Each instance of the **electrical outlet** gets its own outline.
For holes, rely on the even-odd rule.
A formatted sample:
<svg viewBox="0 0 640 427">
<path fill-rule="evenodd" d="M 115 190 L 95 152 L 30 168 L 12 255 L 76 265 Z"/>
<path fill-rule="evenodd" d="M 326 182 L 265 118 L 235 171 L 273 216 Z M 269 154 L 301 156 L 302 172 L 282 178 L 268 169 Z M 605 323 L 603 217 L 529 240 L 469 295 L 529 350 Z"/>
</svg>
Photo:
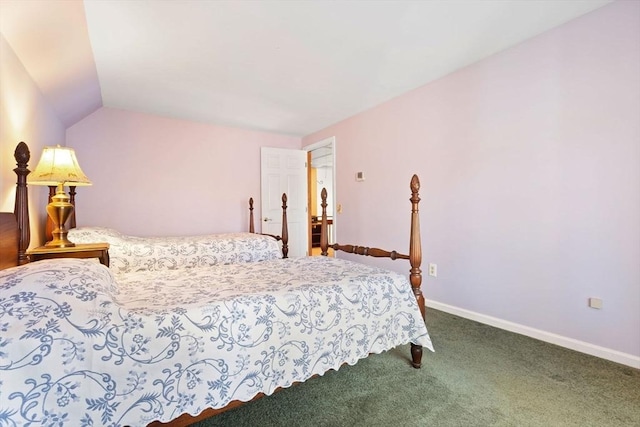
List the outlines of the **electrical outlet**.
<svg viewBox="0 0 640 427">
<path fill-rule="evenodd" d="M 598 298 L 591 297 L 588 301 L 588 306 L 591 308 L 598 309 L 602 309 L 602 299 Z"/>
<path fill-rule="evenodd" d="M 428 266 L 428 272 L 429 276 L 436 277 L 437 277 L 437 264 L 431 263 Z"/>
</svg>

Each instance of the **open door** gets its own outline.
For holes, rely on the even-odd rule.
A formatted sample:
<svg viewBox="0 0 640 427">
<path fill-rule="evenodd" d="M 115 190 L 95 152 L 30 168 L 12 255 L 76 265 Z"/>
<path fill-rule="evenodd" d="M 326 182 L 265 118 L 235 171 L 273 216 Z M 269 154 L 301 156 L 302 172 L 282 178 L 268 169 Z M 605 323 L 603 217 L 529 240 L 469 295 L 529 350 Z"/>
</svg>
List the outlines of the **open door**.
<svg viewBox="0 0 640 427">
<path fill-rule="evenodd" d="M 287 206 L 289 245 L 289 257 L 298 257 L 307 255 L 308 240 L 307 223 L 307 151 L 301 150 L 261 147 L 261 209 L 262 233 L 281 235 L 282 225 L 282 194 L 287 193 Z"/>
<path fill-rule="evenodd" d="M 309 145 L 303 148 L 308 152 L 308 208 L 309 214 L 307 219 L 308 225 L 308 250 L 311 255 L 320 255 L 320 223 L 319 219 L 322 213 L 320 192 L 324 187 L 327 191 L 327 212 L 329 228 L 329 244 L 335 242 L 337 213 L 335 198 L 335 137 L 330 137 Z M 329 256 L 333 256 L 333 250 L 329 249 Z"/>
</svg>

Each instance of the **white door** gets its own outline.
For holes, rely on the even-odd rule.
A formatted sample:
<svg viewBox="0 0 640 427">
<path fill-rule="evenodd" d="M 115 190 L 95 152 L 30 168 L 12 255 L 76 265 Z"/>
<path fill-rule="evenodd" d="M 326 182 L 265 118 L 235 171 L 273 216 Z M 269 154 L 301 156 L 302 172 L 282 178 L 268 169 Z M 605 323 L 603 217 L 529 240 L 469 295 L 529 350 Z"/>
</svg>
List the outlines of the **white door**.
<svg viewBox="0 0 640 427">
<path fill-rule="evenodd" d="M 261 195 L 262 233 L 281 235 L 282 225 L 282 193 L 287 194 L 287 207 L 289 246 L 288 257 L 298 257 L 307 255 L 308 240 L 307 223 L 307 167 L 306 163 L 307 155 L 306 151 L 300 150 L 261 147 Z"/>
</svg>

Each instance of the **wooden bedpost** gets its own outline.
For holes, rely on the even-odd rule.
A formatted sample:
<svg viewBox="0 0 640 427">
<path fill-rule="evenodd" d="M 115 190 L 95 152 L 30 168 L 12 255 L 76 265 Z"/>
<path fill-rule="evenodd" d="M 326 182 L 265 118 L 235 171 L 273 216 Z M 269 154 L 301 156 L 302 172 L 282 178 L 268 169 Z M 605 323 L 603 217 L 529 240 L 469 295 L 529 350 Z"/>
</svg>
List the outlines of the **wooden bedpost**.
<svg viewBox="0 0 640 427">
<path fill-rule="evenodd" d="M 282 198 L 282 207 L 283 211 L 282 216 L 282 241 L 283 245 L 282 250 L 283 254 L 283 258 L 288 258 L 288 236 L 287 213 L 287 198 L 286 193 L 283 193 Z"/>
<path fill-rule="evenodd" d="M 325 187 L 321 191 L 321 206 L 322 210 L 321 223 L 321 234 L 320 238 L 321 256 L 328 256 L 328 225 L 326 209 L 327 207 L 327 192 Z"/>
<path fill-rule="evenodd" d="M 260 234 L 272 237 L 278 241 L 282 241 L 282 249 L 283 259 L 288 257 L 288 232 L 287 215 L 286 211 L 287 207 L 287 198 L 286 193 L 283 193 L 282 198 L 282 236 L 275 235 L 266 233 L 260 233 Z M 250 213 L 249 226 L 249 233 L 255 233 L 253 207 L 254 202 L 252 196 L 249 200 L 249 209 Z"/>
<path fill-rule="evenodd" d="M 31 172 L 28 168 L 28 163 L 30 159 L 30 152 L 26 143 L 20 142 L 17 146 L 14 153 L 14 157 L 18 165 L 14 170 L 17 176 L 16 196 L 14 212 L 18 225 L 19 232 L 18 253 L 18 265 L 22 265 L 28 262 L 28 258 L 26 254 L 30 241 L 30 232 L 27 183 L 27 175 Z"/>
<path fill-rule="evenodd" d="M 254 223 L 254 216 L 253 211 L 254 209 L 253 204 L 254 202 L 252 196 L 249 200 L 249 209 L 250 213 L 249 218 L 249 230 L 250 234 L 255 232 Z"/>
<path fill-rule="evenodd" d="M 45 242 L 53 240 L 53 231 L 55 227 L 53 221 L 49 215 L 46 216 L 45 233 Z M 56 192 L 57 186 L 48 186 L 49 191 L 47 203 L 51 203 L 54 196 Z M 74 211 L 75 213 L 75 208 Z"/>
<path fill-rule="evenodd" d="M 409 258 L 411 267 L 410 274 L 410 281 L 413 292 L 421 312 L 424 321 L 425 319 L 425 301 L 421 290 L 422 276 L 420 267 L 422 260 L 421 243 L 418 205 L 420 201 L 419 193 L 420 183 L 418 176 L 414 174 L 411 180 L 410 186 L 412 195 L 410 200 L 412 204 L 411 223 L 410 248 Z M 411 343 L 412 364 L 414 368 L 420 368 L 422 355 L 422 346 Z"/>
<path fill-rule="evenodd" d="M 73 229 L 76 228 L 76 215 L 75 202 L 76 190 L 76 186 L 69 186 L 69 192 L 70 202 L 74 207 L 74 208 L 69 219 L 69 229 Z"/>
</svg>

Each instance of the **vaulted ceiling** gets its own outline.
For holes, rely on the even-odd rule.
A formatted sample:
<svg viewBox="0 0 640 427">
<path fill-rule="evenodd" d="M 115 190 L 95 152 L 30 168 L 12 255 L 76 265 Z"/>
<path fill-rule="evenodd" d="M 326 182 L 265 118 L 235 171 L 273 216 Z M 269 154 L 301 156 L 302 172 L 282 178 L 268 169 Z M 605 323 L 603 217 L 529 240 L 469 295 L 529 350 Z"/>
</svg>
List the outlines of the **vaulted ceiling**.
<svg viewBox="0 0 640 427">
<path fill-rule="evenodd" d="M 541 0 L 323 1 L 249 1 L 167 0 L 163 1 L 115 0 L 67 1 L 49 0 L 0 0 L 0 31 L 66 126 L 72 125 L 101 106 L 112 107 L 196 121 L 304 136 L 421 86 L 607 4 L 610 0 Z"/>
</svg>

